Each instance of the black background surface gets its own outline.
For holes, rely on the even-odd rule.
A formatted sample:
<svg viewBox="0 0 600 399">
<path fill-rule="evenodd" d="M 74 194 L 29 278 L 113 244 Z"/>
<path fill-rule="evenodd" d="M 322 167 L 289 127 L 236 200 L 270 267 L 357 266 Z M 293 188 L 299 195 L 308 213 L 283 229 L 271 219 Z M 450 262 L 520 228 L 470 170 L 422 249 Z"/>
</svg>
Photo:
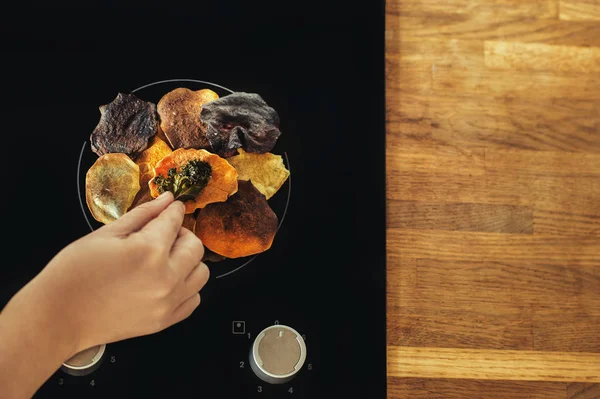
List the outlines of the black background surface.
<svg viewBox="0 0 600 399">
<path fill-rule="evenodd" d="M 126 7 L 87 2 L 88 6 L 36 7 L 3 13 L 0 22 L 0 55 L 3 68 L 1 107 L 3 138 L 2 149 L 5 183 L 3 187 L 4 226 L 10 237 L 2 242 L 5 258 L 0 269 L 0 306 L 4 304 L 63 247 L 89 231 L 80 209 L 76 185 L 78 153 L 99 119 L 98 105 L 110 102 L 119 91 L 128 92 L 147 83 L 164 79 L 187 78 L 211 81 L 238 91 L 257 92 L 280 113 L 282 138 L 273 152 L 288 153 L 294 181 L 288 214 L 271 250 L 237 273 L 218 280 L 213 278 L 202 292 L 203 304 L 189 319 L 158 334 L 108 345 L 101 369 L 86 377 L 71 377 L 59 371 L 40 389 L 35 398 L 91 397 L 131 398 L 136 397 L 306 397 L 385 398 L 385 252 L 384 1 L 224 2 L 143 2 Z M 303 371 L 290 383 L 272 387 L 255 378 L 247 365 L 249 337 L 232 334 L 232 320 L 245 320 L 252 337 L 276 320 L 295 328 L 307 336 L 308 358 Z M 217 275 L 218 263 L 210 267 Z"/>
</svg>

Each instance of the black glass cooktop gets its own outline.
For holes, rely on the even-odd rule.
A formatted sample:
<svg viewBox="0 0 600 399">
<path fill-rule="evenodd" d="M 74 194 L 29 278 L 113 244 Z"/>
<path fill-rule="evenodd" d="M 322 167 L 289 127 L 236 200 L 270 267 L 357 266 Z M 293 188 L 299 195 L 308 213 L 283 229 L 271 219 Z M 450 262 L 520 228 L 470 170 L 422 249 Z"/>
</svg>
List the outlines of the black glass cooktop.
<svg viewBox="0 0 600 399">
<path fill-rule="evenodd" d="M 10 254 L 0 270 L 0 303 L 1 307 L 63 247 L 96 227 L 80 206 L 82 176 L 77 165 L 90 163 L 89 135 L 99 120 L 98 106 L 112 101 L 118 92 L 130 92 L 154 82 L 135 93 L 152 102 L 174 87 L 204 88 L 207 81 L 231 90 L 259 93 L 280 115 L 282 135 L 273 152 L 284 155 L 292 176 L 274 200 L 274 210 L 284 217 L 272 248 L 249 262 L 211 263 L 211 279 L 202 292 L 202 304 L 190 318 L 158 334 L 107 345 L 98 370 L 84 376 L 72 376 L 59 369 L 36 394 L 35 398 L 202 398 L 331 398 L 384 398 L 386 394 L 385 255 L 384 1 L 223 2 L 186 4 L 174 2 L 146 1 L 127 8 L 115 4 L 91 9 L 80 6 L 30 8 L 22 13 L 5 14 L 1 22 L 0 52 L 3 64 L 1 117 L 3 121 L 5 165 L 12 164 L 14 180 L 30 185 L 23 194 L 5 195 L 5 226 L 12 232 L 4 247 Z M 306 358 L 294 379 L 275 385 L 257 377 L 250 364 L 251 350 L 259 332 L 272 325 L 289 326 L 302 335 Z"/>
</svg>

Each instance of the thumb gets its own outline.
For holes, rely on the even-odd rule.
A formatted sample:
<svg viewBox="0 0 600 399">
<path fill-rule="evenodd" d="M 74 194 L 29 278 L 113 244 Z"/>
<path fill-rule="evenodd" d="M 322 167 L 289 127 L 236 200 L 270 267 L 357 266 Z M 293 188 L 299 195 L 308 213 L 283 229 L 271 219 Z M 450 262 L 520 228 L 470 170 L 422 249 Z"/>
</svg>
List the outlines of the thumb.
<svg viewBox="0 0 600 399">
<path fill-rule="evenodd" d="M 155 199 L 139 206 L 128 212 L 115 221 L 105 226 L 105 229 L 113 233 L 120 235 L 127 235 L 139 231 L 148 223 L 155 218 L 175 200 L 172 193 L 167 191 Z"/>
</svg>

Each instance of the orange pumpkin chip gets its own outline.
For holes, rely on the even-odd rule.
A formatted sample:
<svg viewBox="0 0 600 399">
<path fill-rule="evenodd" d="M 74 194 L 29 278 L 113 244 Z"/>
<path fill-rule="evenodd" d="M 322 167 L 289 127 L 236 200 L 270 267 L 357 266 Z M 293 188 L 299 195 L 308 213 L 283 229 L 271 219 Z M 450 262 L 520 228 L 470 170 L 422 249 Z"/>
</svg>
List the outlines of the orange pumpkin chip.
<svg viewBox="0 0 600 399">
<path fill-rule="evenodd" d="M 135 160 L 135 162 L 139 168 L 139 177 L 140 189 L 133 201 L 130 210 L 153 199 L 150 194 L 150 190 L 148 184 L 151 179 L 155 176 L 154 166 L 163 158 L 172 152 L 172 151 L 168 144 L 157 135 L 150 140 L 148 148 L 141 153 Z"/>
<path fill-rule="evenodd" d="M 143 186 L 142 186 L 136 195 L 131 206 L 129 207 L 128 211 L 132 210 L 138 206 L 150 201 L 154 199 L 150 196 L 150 191 L 147 185 Z M 142 180 L 141 176 L 140 175 L 140 180 Z"/>
<path fill-rule="evenodd" d="M 156 181 L 156 176 L 167 177 L 170 169 L 174 168 L 179 172 L 185 165 L 191 161 L 197 160 L 206 162 L 210 165 L 212 170 L 210 179 L 207 184 L 194 199 L 185 201 L 186 209 L 187 214 L 192 213 L 199 208 L 203 208 L 207 205 L 216 202 L 221 202 L 226 201 L 228 197 L 237 192 L 238 187 L 237 172 L 226 160 L 205 150 L 185 149 L 177 149 L 158 162 L 155 167 L 155 176 L 149 181 L 150 192 L 153 198 L 159 197 L 160 193 Z"/>
<path fill-rule="evenodd" d="M 238 258 L 253 255 L 268 250 L 271 246 L 278 228 L 278 217 L 269 206 L 265 196 L 254 187 L 251 182 L 239 180 L 238 185 L 238 192 L 232 196 L 225 202 L 211 204 L 200 210 L 196 222 L 195 233 L 202 241 L 204 245 L 212 251 L 228 258 Z"/>
<path fill-rule="evenodd" d="M 141 153 L 135 160 L 136 164 L 140 165 L 146 163 L 152 166 L 156 165 L 159 161 L 172 152 L 172 151 L 168 144 L 163 140 L 157 136 L 155 136 L 150 140 L 148 148 Z"/>
<path fill-rule="evenodd" d="M 157 136 L 154 136 L 150 142 L 149 147 L 138 156 L 135 161 L 140 170 L 140 183 L 141 187 L 147 186 L 149 181 L 153 178 L 155 174 L 154 167 L 159 161 L 172 152 L 172 151 L 168 144 Z"/>
</svg>

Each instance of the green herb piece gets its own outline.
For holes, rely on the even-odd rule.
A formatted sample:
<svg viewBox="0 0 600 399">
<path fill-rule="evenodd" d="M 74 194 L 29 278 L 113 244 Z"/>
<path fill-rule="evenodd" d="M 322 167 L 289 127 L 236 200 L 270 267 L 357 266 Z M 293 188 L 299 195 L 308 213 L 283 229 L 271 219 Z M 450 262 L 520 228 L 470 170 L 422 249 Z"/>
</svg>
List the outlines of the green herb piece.
<svg viewBox="0 0 600 399">
<path fill-rule="evenodd" d="M 157 175 L 154 180 L 157 185 L 158 192 L 161 194 L 167 191 L 171 191 L 174 195 L 175 199 L 181 201 L 194 200 L 206 186 L 210 180 L 212 175 L 212 169 L 209 163 L 201 160 L 192 160 L 181 167 L 179 173 L 176 168 L 169 169 L 167 177 Z"/>
</svg>

